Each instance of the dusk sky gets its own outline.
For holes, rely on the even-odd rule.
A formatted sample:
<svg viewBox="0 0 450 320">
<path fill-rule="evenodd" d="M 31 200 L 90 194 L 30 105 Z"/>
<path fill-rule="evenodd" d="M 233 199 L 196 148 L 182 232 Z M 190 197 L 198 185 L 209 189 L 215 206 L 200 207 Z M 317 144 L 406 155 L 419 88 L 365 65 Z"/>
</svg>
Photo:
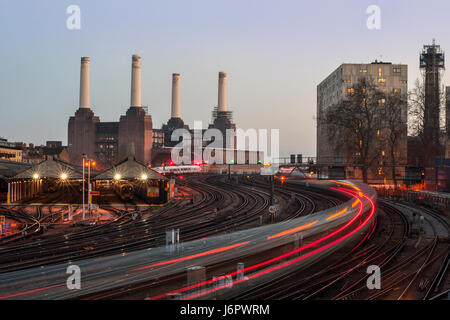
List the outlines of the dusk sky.
<svg viewBox="0 0 450 320">
<path fill-rule="evenodd" d="M 171 73 L 181 73 L 181 111 L 183 120 L 192 127 L 194 120 L 202 120 L 205 127 L 211 122 L 211 110 L 217 103 L 217 81 L 219 70 L 228 73 L 228 104 L 234 115 L 234 122 L 241 128 L 280 128 L 280 154 L 286 156 L 290 153 L 302 153 L 306 156 L 315 156 L 316 133 L 314 120 L 316 109 L 316 86 L 342 63 L 370 63 L 376 59 L 409 65 L 409 90 L 419 76 L 419 54 L 424 44 L 430 44 L 434 37 L 444 50 L 450 49 L 449 29 L 450 1 L 388 0 L 333 0 L 323 1 L 228 0 L 132 1 L 90 0 L 82 1 L 44 0 L 36 1 L 0 0 L 0 135 L 12 141 L 41 144 L 48 140 L 60 140 L 67 144 L 67 122 L 79 105 L 80 56 L 89 56 L 91 69 L 91 107 L 102 121 L 117 121 L 130 105 L 131 56 L 138 53 L 142 58 L 143 105 L 148 105 L 155 127 L 160 128 L 170 117 L 171 91 Z M 68 30 L 66 8 L 73 3 L 81 8 L 81 30 Z M 366 9 L 370 4 L 381 7 L 381 30 L 368 30 Z M 444 75 L 444 84 L 450 84 L 449 72 Z"/>
</svg>

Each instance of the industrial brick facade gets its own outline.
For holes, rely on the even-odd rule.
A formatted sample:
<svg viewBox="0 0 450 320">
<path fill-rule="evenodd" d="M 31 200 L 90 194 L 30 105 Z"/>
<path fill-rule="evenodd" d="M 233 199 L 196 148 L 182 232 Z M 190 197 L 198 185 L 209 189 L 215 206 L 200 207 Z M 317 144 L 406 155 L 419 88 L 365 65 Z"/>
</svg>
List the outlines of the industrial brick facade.
<svg viewBox="0 0 450 320">
<path fill-rule="evenodd" d="M 119 138 L 118 142 L 119 148 L 119 159 L 123 159 L 127 157 L 130 152 L 135 153 L 135 157 L 138 162 L 145 164 L 151 164 L 152 136 L 152 116 L 146 115 L 145 110 L 140 107 L 130 107 L 125 116 L 121 116 L 119 124 Z"/>
<path fill-rule="evenodd" d="M 96 158 L 95 152 L 96 148 L 95 142 L 96 140 L 96 126 L 100 121 L 99 119 L 90 108 L 79 108 L 76 112 L 74 116 L 70 117 L 68 125 L 68 149 L 70 157 L 70 162 L 74 164 L 78 164 L 82 163 L 83 153 L 90 158 Z"/>
<path fill-rule="evenodd" d="M 69 118 L 68 131 L 68 137 L 70 161 L 75 164 L 81 164 L 83 155 L 96 161 L 99 169 L 107 168 L 124 159 L 132 152 L 138 161 L 146 165 L 151 163 L 152 135 L 152 119 L 141 106 L 141 57 L 133 54 L 132 61 L 131 88 L 131 107 L 127 110 L 126 115 L 122 116 L 119 122 L 100 122 L 99 117 L 95 116 L 90 106 L 90 80 L 89 76 L 90 68 L 90 59 L 86 57 L 81 57 L 80 80 L 80 105 L 74 116 Z"/>
</svg>

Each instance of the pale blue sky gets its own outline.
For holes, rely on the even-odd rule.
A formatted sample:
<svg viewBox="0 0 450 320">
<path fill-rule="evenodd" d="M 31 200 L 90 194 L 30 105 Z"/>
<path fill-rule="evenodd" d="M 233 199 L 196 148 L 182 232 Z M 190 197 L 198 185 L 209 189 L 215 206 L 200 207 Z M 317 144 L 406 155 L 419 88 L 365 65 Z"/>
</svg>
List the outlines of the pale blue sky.
<svg viewBox="0 0 450 320">
<path fill-rule="evenodd" d="M 342 63 L 368 63 L 376 59 L 408 64 L 410 88 L 418 76 L 418 56 L 423 45 L 435 38 L 444 50 L 450 47 L 449 1 L 387 0 L 383 1 L 347 0 L 306 1 L 294 0 L 179 0 L 143 1 L 93 0 L 42 0 L 36 1 L 0 0 L 0 135 L 12 141 L 43 143 L 47 140 L 67 140 L 67 122 L 78 106 L 80 56 L 91 57 L 91 102 L 94 112 L 104 121 L 117 121 L 129 106 L 131 54 L 142 55 L 143 104 L 149 105 L 155 128 L 170 118 L 171 73 L 181 73 L 181 106 L 183 119 L 192 126 L 194 120 L 203 120 L 205 127 L 209 123 L 212 108 L 217 102 L 217 75 L 220 70 L 228 73 L 228 102 L 238 126 L 244 128 L 280 128 L 281 154 L 302 153 L 306 156 L 315 156 L 315 135 L 316 85 Z M 372 4 L 381 6 L 382 30 L 372 32 L 366 28 L 366 8 Z M 66 9 L 71 3 L 81 7 L 81 30 L 71 31 L 66 28 Z M 447 73 L 443 82 L 450 83 Z"/>
</svg>

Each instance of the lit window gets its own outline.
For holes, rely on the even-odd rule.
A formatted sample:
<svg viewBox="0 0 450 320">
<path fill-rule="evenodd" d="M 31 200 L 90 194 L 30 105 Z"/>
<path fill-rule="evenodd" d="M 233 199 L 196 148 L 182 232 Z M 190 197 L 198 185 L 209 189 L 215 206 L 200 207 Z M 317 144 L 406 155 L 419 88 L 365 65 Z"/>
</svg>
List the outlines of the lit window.
<svg viewBox="0 0 450 320">
<path fill-rule="evenodd" d="M 399 94 L 400 93 L 400 89 L 396 88 L 394 88 L 393 91 L 394 94 Z"/>
<path fill-rule="evenodd" d="M 378 72 L 379 77 L 382 77 L 382 69 L 383 68 L 379 67 Z"/>
<path fill-rule="evenodd" d="M 354 88 L 350 87 L 348 88 L 347 89 L 347 93 L 350 95 L 354 95 Z"/>
<path fill-rule="evenodd" d="M 379 77 L 378 82 L 384 84 L 386 81 L 386 79 L 384 78 L 380 78 Z"/>
<path fill-rule="evenodd" d="M 367 73 L 367 69 L 360 69 L 360 73 Z"/>
</svg>

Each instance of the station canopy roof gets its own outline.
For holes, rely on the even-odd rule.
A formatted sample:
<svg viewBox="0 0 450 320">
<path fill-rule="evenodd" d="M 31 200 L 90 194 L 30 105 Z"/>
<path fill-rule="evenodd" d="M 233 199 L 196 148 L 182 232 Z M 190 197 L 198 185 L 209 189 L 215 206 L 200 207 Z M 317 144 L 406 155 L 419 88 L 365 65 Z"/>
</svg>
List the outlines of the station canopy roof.
<svg viewBox="0 0 450 320">
<path fill-rule="evenodd" d="M 39 177 L 40 178 L 48 178 L 61 179 L 64 174 L 64 179 L 82 179 L 82 174 L 77 170 L 70 164 L 60 160 L 49 157 L 48 159 L 38 164 L 31 167 L 31 168 L 21 172 L 11 178 L 12 179 L 30 179 Z"/>
<path fill-rule="evenodd" d="M 6 160 L 0 160 L 0 175 L 4 178 L 6 178 L 11 177 L 31 167 L 31 165 L 30 164 L 12 161 Z"/>
<path fill-rule="evenodd" d="M 112 179 L 126 180 L 141 179 L 145 175 L 145 179 L 154 180 L 168 180 L 166 177 L 138 162 L 137 162 L 133 156 L 129 156 L 128 158 L 120 162 L 112 168 L 105 171 L 97 175 L 92 179 L 99 180 L 114 180 Z"/>
</svg>

